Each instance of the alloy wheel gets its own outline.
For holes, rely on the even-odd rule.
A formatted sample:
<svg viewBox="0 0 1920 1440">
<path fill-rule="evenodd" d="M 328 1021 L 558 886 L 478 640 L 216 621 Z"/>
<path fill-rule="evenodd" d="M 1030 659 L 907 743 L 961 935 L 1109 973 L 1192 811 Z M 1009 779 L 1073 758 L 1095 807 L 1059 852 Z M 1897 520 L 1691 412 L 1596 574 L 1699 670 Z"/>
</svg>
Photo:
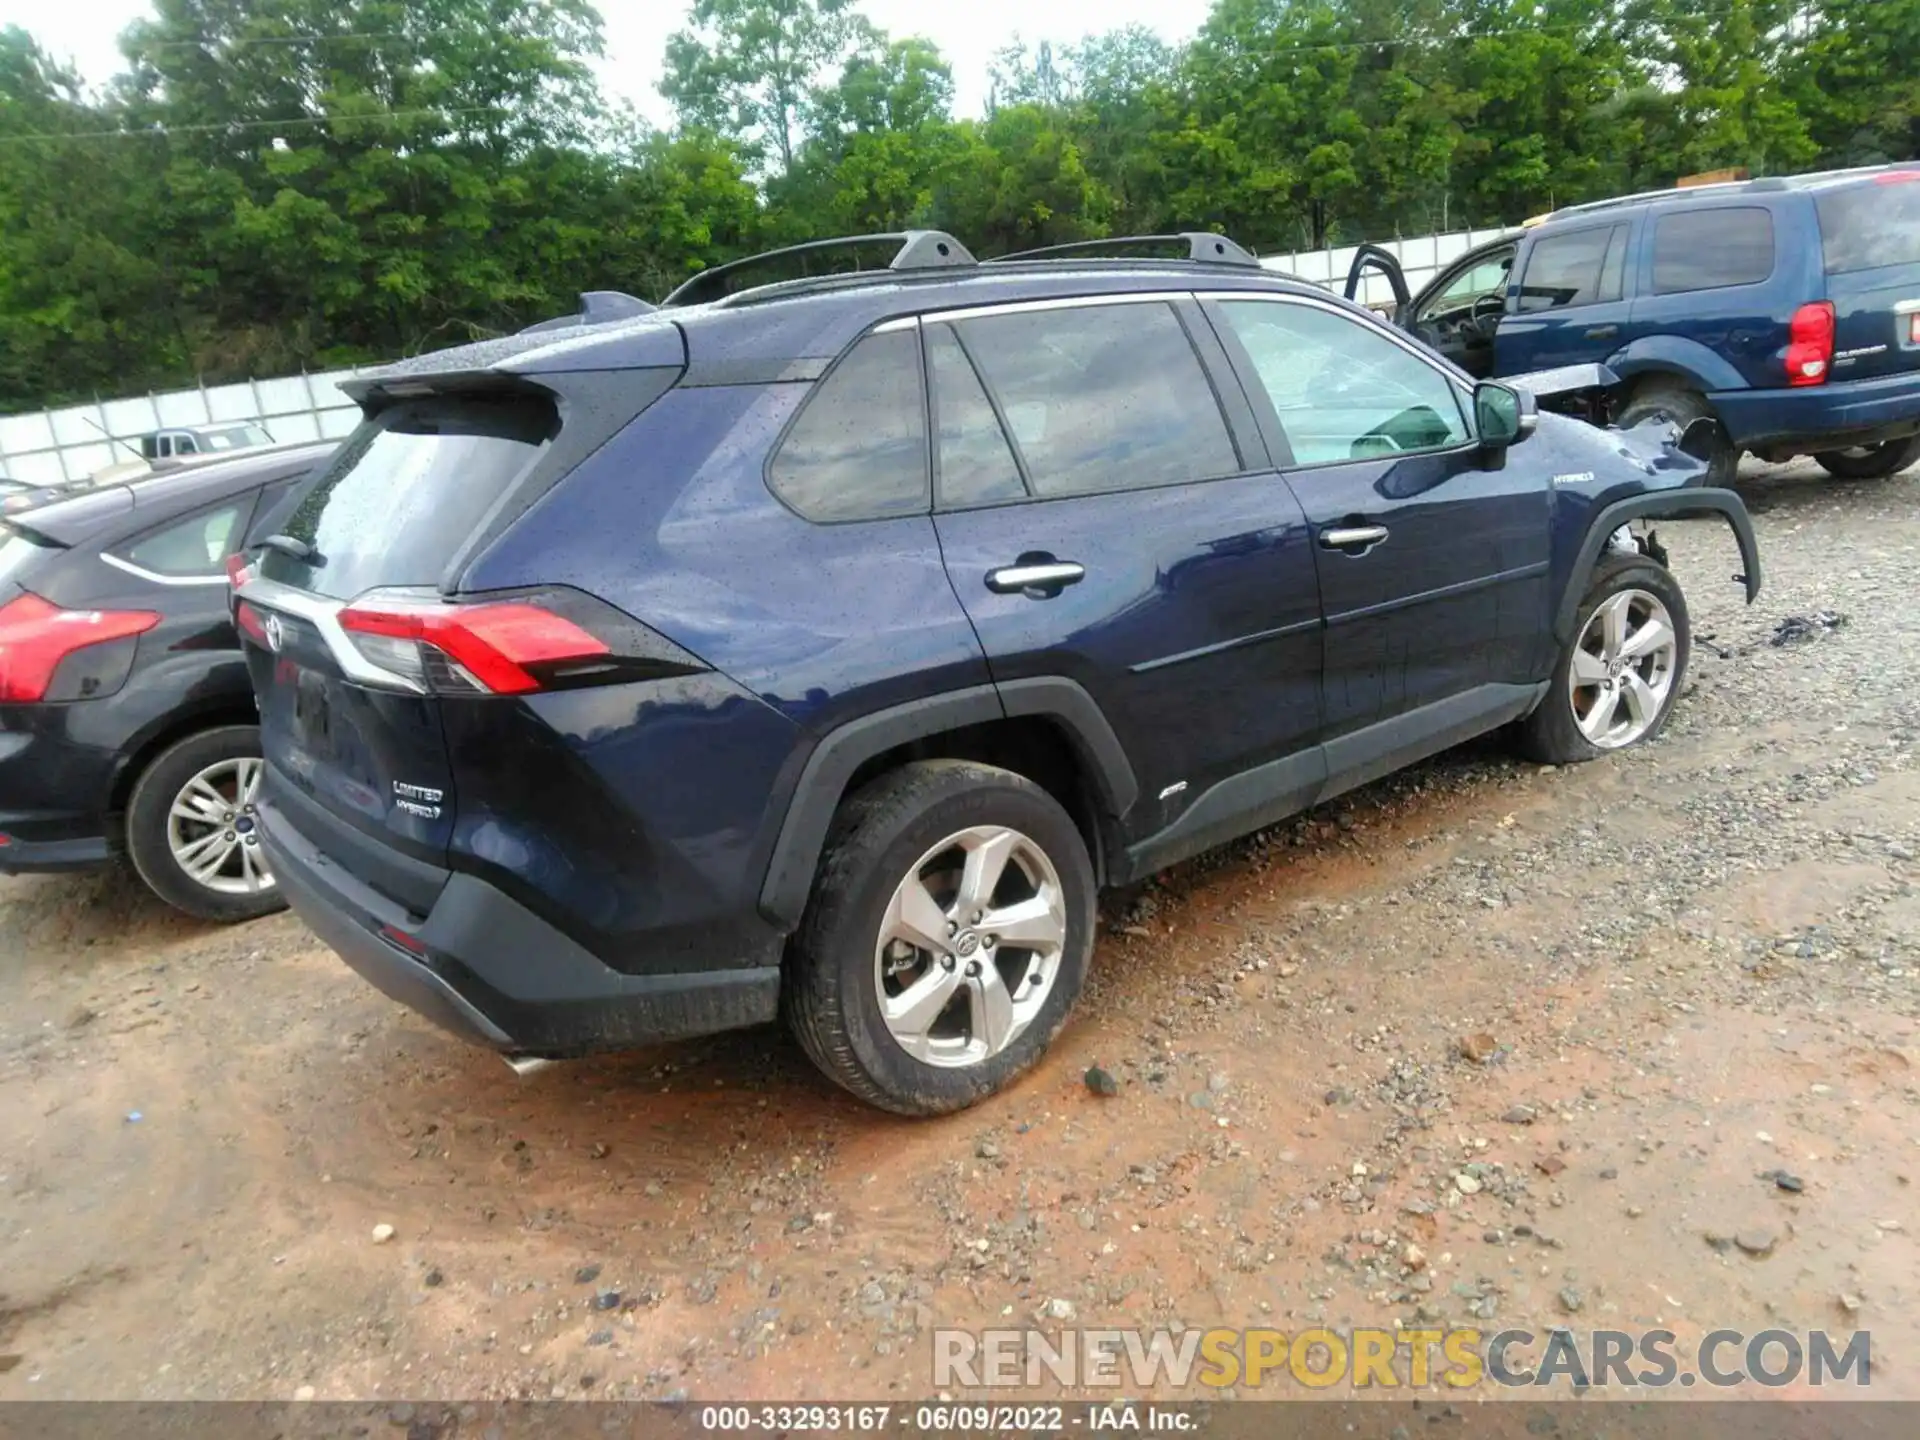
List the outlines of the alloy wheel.
<svg viewBox="0 0 1920 1440">
<path fill-rule="evenodd" d="M 957 1068 L 978 1064 L 1002 1052 L 1029 1027 L 1052 993 L 1066 938 L 1066 910 L 1061 883 L 1054 864 L 1031 838 L 1004 826 L 980 825 L 953 834 L 926 851 L 896 887 L 884 914 L 875 947 L 874 978 L 883 1019 L 890 1034 L 910 1056 L 934 1066 Z"/>
<path fill-rule="evenodd" d="M 260 848 L 256 805 L 263 764 L 259 758 L 247 757 L 218 761 L 193 775 L 175 796 L 168 813 L 167 842 L 174 861 L 189 878 L 209 890 L 230 895 L 256 894 L 273 888 L 275 883 Z"/>
<path fill-rule="evenodd" d="M 1657 724 L 1671 697 L 1679 639 L 1667 607 L 1655 596 L 1642 589 L 1627 589 L 1610 596 L 1592 613 L 1575 647 L 1569 675 L 1569 698 L 1577 726 L 1585 738 L 1598 749 L 1618 749 L 1638 741 Z"/>
</svg>

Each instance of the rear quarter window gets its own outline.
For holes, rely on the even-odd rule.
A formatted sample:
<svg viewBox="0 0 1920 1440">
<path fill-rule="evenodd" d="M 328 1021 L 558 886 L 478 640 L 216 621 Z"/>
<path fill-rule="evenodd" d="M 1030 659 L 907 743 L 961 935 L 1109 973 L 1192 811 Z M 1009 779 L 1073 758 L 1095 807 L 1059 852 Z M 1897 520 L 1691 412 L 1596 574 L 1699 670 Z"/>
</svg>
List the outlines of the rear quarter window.
<svg viewBox="0 0 1920 1440">
<path fill-rule="evenodd" d="M 112 551 L 127 562 L 153 574 L 172 579 L 209 578 L 224 576 L 224 560 L 235 548 L 244 521 L 254 502 L 253 494 L 172 522 Z"/>
<path fill-rule="evenodd" d="M 1897 265 L 1920 264 L 1920 172 L 1894 172 L 1867 183 L 1819 192 L 1815 202 L 1827 274 L 1842 274 Z"/>
<path fill-rule="evenodd" d="M 1771 277 L 1775 262 L 1775 239 L 1772 213 L 1762 207 L 1719 207 L 1667 213 L 1656 218 L 1653 239 L 1653 289 L 1656 294 L 1682 293 L 1758 283 Z"/>
<path fill-rule="evenodd" d="M 287 517 L 283 532 L 311 548 L 314 557 L 300 561 L 274 549 L 262 555 L 261 574 L 269 579 L 344 600 L 379 586 L 437 586 L 451 560 L 551 441 L 559 425 L 552 401 L 534 397 L 443 396 L 398 404 L 360 426 Z"/>
<path fill-rule="evenodd" d="M 930 510 L 928 451 L 918 338 L 910 329 L 870 336 L 858 343 L 812 392 L 769 463 L 768 480 L 776 494 L 799 515 L 821 523 L 925 514 Z"/>
</svg>

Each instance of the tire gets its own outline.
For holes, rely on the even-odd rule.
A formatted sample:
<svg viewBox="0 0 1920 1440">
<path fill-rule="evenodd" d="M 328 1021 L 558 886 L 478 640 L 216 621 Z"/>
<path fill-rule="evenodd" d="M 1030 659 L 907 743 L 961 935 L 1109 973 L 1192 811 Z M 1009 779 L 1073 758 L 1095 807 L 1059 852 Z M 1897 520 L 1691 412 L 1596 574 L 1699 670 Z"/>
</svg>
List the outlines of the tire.
<svg viewBox="0 0 1920 1440">
<path fill-rule="evenodd" d="M 232 923 L 255 918 L 286 908 L 259 851 L 249 795 L 240 793 L 250 780 L 257 787 L 261 752 L 258 727 L 235 725 L 205 730 L 174 743 L 151 762 L 133 786 L 126 813 L 126 851 L 139 877 L 161 900 L 190 915 L 213 922 Z M 192 858 L 195 844 L 208 859 L 221 854 L 220 871 L 206 880 L 197 877 L 176 853 L 176 842 Z M 202 811 L 208 820 L 174 816 L 175 804 Z M 220 843 L 228 834 L 234 837 L 231 846 Z M 224 828 L 231 813 L 233 829 Z"/>
<path fill-rule="evenodd" d="M 1676 381 L 1660 381 L 1643 386 L 1634 392 L 1619 412 L 1616 423 L 1623 430 L 1650 420 L 1666 419 L 1683 429 L 1697 419 L 1718 419 L 1702 393 Z M 1742 450 L 1730 443 L 1721 443 L 1707 459 L 1707 468 L 1697 485 L 1723 488 L 1732 485 L 1737 475 Z"/>
<path fill-rule="evenodd" d="M 1690 620 L 1682 591 L 1668 569 L 1645 556 L 1612 555 L 1598 565 L 1579 608 L 1573 637 L 1558 659 L 1546 696 L 1518 728 L 1521 753 L 1542 764 L 1576 764 L 1647 742 L 1662 732 L 1683 687 L 1691 649 Z M 1631 644 L 1638 627 L 1663 609 L 1672 639 L 1667 647 L 1610 664 L 1606 658 L 1605 623 L 1599 612 L 1624 596 L 1627 621 L 1624 637 Z M 1612 709 L 1605 719 L 1594 711 L 1612 695 Z M 1583 676 L 1576 689 L 1574 674 L 1577 659 Z M 1614 687 L 1610 692 L 1601 676 L 1611 674 Z M 1636 695 L 1642 699 L 1638 710 L 1631 702 Z"/>
<path fill-rule="evenodd" d="M 899 1114 L 925 1116 L 960 1110 L 994 1093 L 1036 1063 L 1062 1025 L 1082 987 L 1094 939 L 1096 886 L 1086 844 L 1069 814 L 1039 786 L 1009 771 L 966 761 L 940 760 L 913 763 L 880 778 L 841 805 L 811 897 L 788 953 L 782 991 L 787 1022 L 812 1060 L 831 1079 L 868 1103 Z M 973 928 L 972 907 L 956 889 L 971 867 L 984 874 L 995 855 L 1005 866 L 983 909 L 988 917 L 1025 902 L 1024 932 L 1058 934 L 1057 944 L 988 944 L 996 932 Z M 885 938 L 884 929 L 925 936 L 937 945 Z M 883 1009 L 883 992 L 897 1016 L 892 1025 Z M 900 998 L 917 985 L 921 1004 Z"/>
<path fill-rule="evenodd" d="M 1904 470 L 1920 458 L 1920 434 L 1875 445 L 1817 453 L 1813 458 L 1830 475 L 1841 480 L 1865 480 L 1883 478 Z"/>
</svg>

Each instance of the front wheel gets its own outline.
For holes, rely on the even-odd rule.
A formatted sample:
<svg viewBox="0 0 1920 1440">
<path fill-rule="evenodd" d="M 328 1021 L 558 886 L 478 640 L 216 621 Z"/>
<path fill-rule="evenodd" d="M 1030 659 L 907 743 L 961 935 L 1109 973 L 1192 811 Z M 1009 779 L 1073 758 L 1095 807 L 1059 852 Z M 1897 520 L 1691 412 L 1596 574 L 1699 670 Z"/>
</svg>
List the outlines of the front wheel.
<svg viewBox="0 0 1920 1440">
<path fill-rule="evenodd" d="M 259 846 L 255 805 L 263 765 L 258 727 L 237 724 L 207 730 L 181 740 L 162 752 L 135 782 L 126 811 L 126 852 L 140 878 L 165 902 L 198 918 L 225 923 L 255 918 L 286 907 Z"/>
<path fill-rule="evenodd" d="M 1011 772 L 971 762 L 944 760 L 911 764 L 880 778 L 842 806 L 809 905 L 790 950 L 782 993 L 790 1026 L 811 1058 L 832 1080 L 876 1106 L 902 1114 L 931 1115 L 964 1108 L 997 1091 L 1037 1061 L 1061 1026 L 1081 989 L 1095 934 L 1095 881 L 1086 845 L 1068 813 L 1042 788 Z"/>
<path fill-rule="evenodd" d="M 1818 453 L 1813 458 L 1832 477 L 1847 480 L 1862 480 L 1882 478 L 1898 473 L 1920 459 L 1920 435 L 1880 443 Z"/>
<path fill-rule="evenodd" d="M 1550 764 L 1579 763 L 1645 742 L 1662 731 L 1682 687 L 1690 654 L 1690 621 L 1683 593 L 1669 570 L 1644 556 L 1618 556 L 1601 562 L 1580 605 L 1572 642 L 1559 658 L 1545 698 L 1520 727 L 1521 748 L 1531 759 Z"/>
</svg>

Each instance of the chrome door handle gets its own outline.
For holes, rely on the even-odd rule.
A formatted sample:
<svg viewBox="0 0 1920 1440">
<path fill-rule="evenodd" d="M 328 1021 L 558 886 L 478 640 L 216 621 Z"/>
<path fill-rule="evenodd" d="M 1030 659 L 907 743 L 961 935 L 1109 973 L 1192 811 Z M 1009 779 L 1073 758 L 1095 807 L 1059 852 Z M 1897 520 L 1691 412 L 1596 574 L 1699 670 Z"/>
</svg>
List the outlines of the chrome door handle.
<svg viewBox="0 0 1920 1440">
<path fill-rule="evenodd" d="M 999 568 L 987 573 L 985 583 L 990 590 L 1002 594 L 1017 593 L 1025 591 L 1054 589 L 1079 582 L 1085 575 L 1084 566 L 1071 562 L 1024 563 Z"/>
<path fill-rule="evenodd" d="M 1365 527 L 1331 528 L 1321 532 L 1320 542 L 1323 547 L 1333 549 L 1343 549 L 1373 545 L 1388 539 L 1389 531 L 1385 526 L 1363 526 Z"/>
</svg>

